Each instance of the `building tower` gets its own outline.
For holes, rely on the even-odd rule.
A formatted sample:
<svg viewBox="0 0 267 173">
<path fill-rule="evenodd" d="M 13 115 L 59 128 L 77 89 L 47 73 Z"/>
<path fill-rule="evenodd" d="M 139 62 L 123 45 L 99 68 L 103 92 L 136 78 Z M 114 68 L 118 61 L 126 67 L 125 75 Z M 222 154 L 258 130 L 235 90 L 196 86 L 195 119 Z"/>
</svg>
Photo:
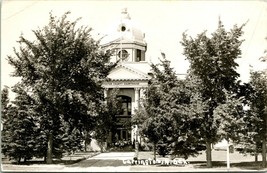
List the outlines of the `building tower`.
<svg viewBox="0 0 267 173">
<path fill-rule="evenodd" d="M 107 51 L 112 51 L 111 62 L 118 62 L 117 66 L 112 70 L 108 76 L 108 80 L 103 83 L 103 87 L 105 88 L 105 98 L 113 88 L 119 89 L 119 96 L 122 100 L 122 112 L 120 115 L 116 115 L 116 130 L 112 132 L 109 136 L 109 143 L 114 143 L 118 141 L 133 142 L 137 140 L 140 142 L 141 138 L 138 134 L 136 126 L 128 127 L 125 126 L 126 122 L 130 120 L 135 113 L 135 111 L 139 109 L 140 102 L 140 98 L 144 97 L 144 90 L 148 85 L 148 81 L 150 78 L 150 67 L 146 59 L 145 55 L 147 47 L 145 40 L 145 34 L 139 29 L 134 26 L 131 20 L 131 18 L 126 8 L 121 10 L 121 18 L 114 30 L 111 34 L 107 36 L 106 43 L 102 44 L 102 47 Z"/>
</svg>

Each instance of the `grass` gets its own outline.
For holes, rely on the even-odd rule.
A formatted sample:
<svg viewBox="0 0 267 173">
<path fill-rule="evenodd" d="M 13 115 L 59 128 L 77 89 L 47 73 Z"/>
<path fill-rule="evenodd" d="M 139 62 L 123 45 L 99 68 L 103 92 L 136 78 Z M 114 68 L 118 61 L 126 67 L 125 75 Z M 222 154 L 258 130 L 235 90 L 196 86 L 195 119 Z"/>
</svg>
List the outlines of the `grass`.
<svg viewBox="0 0 267 173">
<path fill-rule="evenodd" d="M 230 153 L 230 167 L 233 168 L 237 168 L 247 170 L 261 170 L 262 168 L 261 164 L 262 164 L 261 160 L 261 156 L 259 154 L 258 162 L 253 161 L 255 160 L 254 156 L 246 155 L 248 156 L 246 156 L 235 151 L 234 153 Z M 226 151 L 217 151 L 213 150 L 212 153 L 212 162 L 213 168 L 223 168 L 227 167 L 227 163 L 226 161 L 227 155 Z M 195 168 L 207 168 L 206 165 L 206 157 L 205 150 L 198 155 L 199 156 L 194 157 L 190 157 L 186 160 L 190 163 L 189 164 Z M 153 159 L 153 152 L 139 152 L 138 159 L 146 159 L 150 158 Z M 162 158 L 161 156 L 157 155 L 156 154 L 156 158 Z M 165 158 L 169 157 L 170 156 L 166 156 Z"/>
<path fill-rule="evenodd" d="M 259 162 L 254 162 L 255 161 L 251 162 L 247 162 L 231 163 L 230 166 L 232 168 L 237 168 L 247 170 L 262 170 L 263 168 L 261 166 L 262 163 L 258 161 Z M 227 166 L 227 165 L 226 161 L 214 161 L 212 162 L 213 168 L 226 168 Z M 206 166 L 206 162 L 202 161 L 194 161 L 189 163 L 192 165 L 193 165 L 194 168 L 207 168 Z"/>
<path fill-rule="evenodd" d="M 73 155 L 67 156 L 63 156 L 63 158 L 59 159 L 53 159 L 53 164 L 57 164 L 70 165 L 74 164 L 86 159 L 94 156 L 100 152 L 78 152 Z M 2 159 L 2 163 L 6 164 L 23 165 L 29 165 L 38 164 L 38 165 L 42 164 L 46 164 L 43 158 L 34 158 L 25 162 L 21 161 L 23 162 L 18 163 L 14 160 L 9 160 L 6 158 L 4 159 Z"/>
</svg>

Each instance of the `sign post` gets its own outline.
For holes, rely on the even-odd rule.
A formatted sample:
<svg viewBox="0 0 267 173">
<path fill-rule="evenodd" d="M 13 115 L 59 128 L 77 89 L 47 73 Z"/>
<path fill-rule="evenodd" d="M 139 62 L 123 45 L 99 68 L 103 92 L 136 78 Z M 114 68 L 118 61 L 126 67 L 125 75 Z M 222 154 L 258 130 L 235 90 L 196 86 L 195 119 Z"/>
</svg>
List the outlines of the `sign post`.
<svg viewBox="0 0 267 173">
<path fill-rule="evenodd" d="M 227 168 L 228 172 L 230 168 L 230 157 L 229 144 L 228 139 L 227 142 Z"/>
</svg>

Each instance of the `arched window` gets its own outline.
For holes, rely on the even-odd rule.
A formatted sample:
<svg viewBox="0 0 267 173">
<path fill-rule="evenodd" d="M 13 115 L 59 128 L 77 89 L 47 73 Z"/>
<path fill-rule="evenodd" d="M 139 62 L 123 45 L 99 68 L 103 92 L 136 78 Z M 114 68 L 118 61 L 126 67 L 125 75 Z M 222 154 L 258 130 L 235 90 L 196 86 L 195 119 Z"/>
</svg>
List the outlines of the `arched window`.
<svg viewBox="0 0 267 173">
<path fill-rule="evenodd" d="M 125 96 L 119 96 L 117 97 L 121 98 L 122 107 L 121 107 L 122 109 L 120 115 L 123 116 L 131 116 L 131 97 Z"/>
</svg>

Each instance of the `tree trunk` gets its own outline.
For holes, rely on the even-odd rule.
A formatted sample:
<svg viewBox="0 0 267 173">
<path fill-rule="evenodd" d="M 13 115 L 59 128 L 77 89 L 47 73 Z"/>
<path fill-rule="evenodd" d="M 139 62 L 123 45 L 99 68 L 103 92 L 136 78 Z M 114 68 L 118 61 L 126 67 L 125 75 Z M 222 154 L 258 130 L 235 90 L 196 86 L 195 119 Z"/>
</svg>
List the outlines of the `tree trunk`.
<svg viewBox="0 0 267 173">
<path fill-rule="evenodd" d="M 50 131 L 48 138 L 48 145 L 47 154 L 46 163 L 48 164 L 52 164 L 52 154 L 53 140 L 53 135 Z"/>
<path fill-rule="evenodd" d="M 84 148 L 85 152 L 87 152 L 88 146 L 89 144 L 90 146 L 90 135 L 88 131 L 86 129 L 85 132 L 85 144 Z"/>
<path fill-rule="evenodd" d="M 85 131 L 85 136 L 84 147 L 84 151 L 87 152 L 87 141 L 88 133 L 89 132 Z"/>
<path fill-rule="evenodd" d="M 99 142 L 100 150 L 101 153 L 103 153 L 103 142 L 101 142 L 103 141 Z"/>
<path fill-rule="evenodd" d="M 153 150 L 154 156 L 154 160 L 156 160 L 156 143 L 154 141 L 153 146 Z"/>
<path fill-rule="evenodd" d="M 135 142 L 135 158 L 138 159 L 139 151 L 139 143 L 137 139 Z"/>
<path fill-rule="evenodd" d="M 264 128 L 264 132 L 262 142 L 262 167 L 265 168 L 266 168 L 266 137 L 267 133 L 266 135 L 267 131 L 267 112 L 266 115 L 262 115 L 264 116 L 264 123 L 265 121 Z"/>
<path fill-rule="evenodd" d="M 206 143 L 206 156 L 207 166 L 208 168 L 212 168 L 212 158 L 211 151 L 212 153 L 211 148 L 211 144 L 208 140 Z"/>
<path fill-rule="evenodd" d="M 87 141 L 85 141 L 84 150 L 86 153 L 87 151 Z"/>
<path fill-rule="evenodd" d="M 265 135 L 262 142 L 262 167 L 265 168 L 266 166 L 266 140 Z"/>
<path fill-rule="evenodd" d="M 258 162 L 258 151 L 257 142 L 255 145 L 255 162 Z"/>
</svg>

